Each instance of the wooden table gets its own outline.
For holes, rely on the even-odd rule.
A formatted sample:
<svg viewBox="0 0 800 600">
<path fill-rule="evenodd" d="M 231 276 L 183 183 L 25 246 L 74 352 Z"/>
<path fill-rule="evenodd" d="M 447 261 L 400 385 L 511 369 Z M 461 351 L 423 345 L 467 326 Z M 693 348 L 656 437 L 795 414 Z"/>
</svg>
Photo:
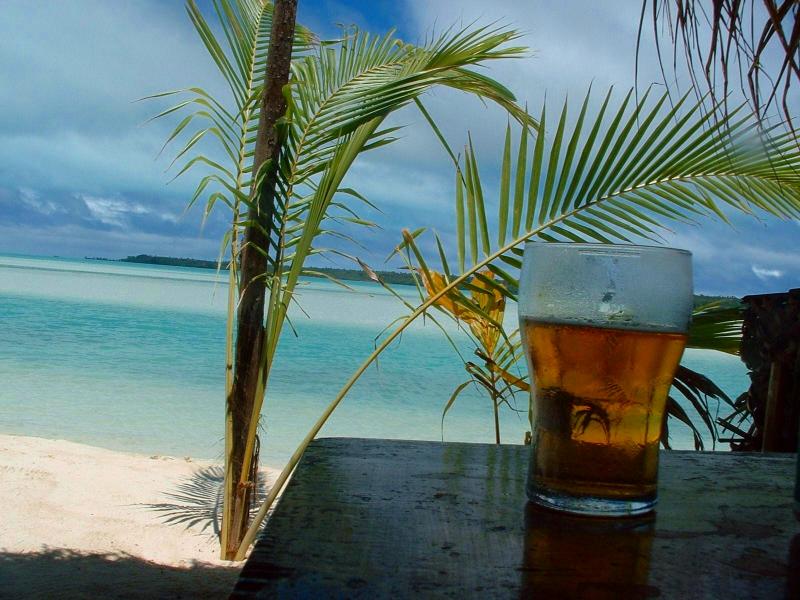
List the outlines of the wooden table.
<svg viewBox="0 0 800 600">
<path fill-rule="evenodd" d="M 529 448 L 520 446 L 354 439 L 319 439 L 309 447 L 241 573 L 231 598 L 425 598 L 429 597 L 466 598 L 767 598 L 800 597 L 800 526 L 791 511 L 795 456 L 728 453 L 661 452 L 660 501 L 655 515 L 643 518 L 603 519 L 572 517 L 535 508 L 527 503 L 524 489 Z"/>
</svg>

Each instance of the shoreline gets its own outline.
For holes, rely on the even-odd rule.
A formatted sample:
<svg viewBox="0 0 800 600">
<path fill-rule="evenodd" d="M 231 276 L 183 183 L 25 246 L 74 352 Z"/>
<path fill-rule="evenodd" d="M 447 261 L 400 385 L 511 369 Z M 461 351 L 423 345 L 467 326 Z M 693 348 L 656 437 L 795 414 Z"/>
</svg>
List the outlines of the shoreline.
<svg viewBox="0 0 800 600">
<path fill-rule="evenodd" d="M 221 467 L 213 461 L 120 452 L 68 441 L 16 435 L 0 434 L 0 502 L 4 509 L 0 522 L 0 597 L 51 595 L 68 598 L 71 585 L 76 598 L 88 592 L 117 598 L 112 587 L 115 571 L 136 582 L 136 596 L 157 597 L 183 594 L 187 597 L 216 597 L 229 594 L 242 564 L 219 560 L 219 547 L 215 529 Z M 43 569 L 59 571 L 61 565 L 67 579 L 42 575 Z M 263 470 L 267 485 L 278 473 L 273 469 Z"/>
<path fill-rule="evenodd" d="M 47 433 L 37 434 L 10 432 L 10 433 L 0 430 L 0 456 L 2 452 L 3 438 L 16 438 L 21 440 L 25 439 L 72 444 L 100 451 L 152 460 L 175 461 L 185 462 L 201 468 L 217 465 L 222 466 L 224 458 L 221 451 L 214 457 L 195 453 L 187 454 L 153 453 L 143 451 L 139 448 L 115 447 L 108 445 L 101 441 L 93 441 L 87 442 L 59 436 L 52 436 Z M 259 472 L 268 474 L 272 479 L 282 470 L 282 466 L 275 466 L 279 463 L 265 464 L 261 461 Z"/>
</svg>

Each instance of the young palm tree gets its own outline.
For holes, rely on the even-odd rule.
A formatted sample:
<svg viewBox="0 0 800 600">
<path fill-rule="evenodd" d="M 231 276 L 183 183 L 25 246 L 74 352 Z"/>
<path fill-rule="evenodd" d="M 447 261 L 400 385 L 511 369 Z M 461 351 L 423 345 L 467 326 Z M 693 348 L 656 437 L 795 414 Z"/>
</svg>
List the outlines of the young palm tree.
<svg viewBox="0 0 800 600">
<path fill-rule="evenodd" d="M 612 91 L 607 93 L 594 119 L 587 119 L 590 93 L 585 98 L 571 126 L 566 102 L 554 130 L 546 129 L 547 115 L 543 105 L 532 153 L 518 152 L 514 193 L 501 194 L 498 204 L 498 232 L 496 245 L 492 244 L 485 203 L 477 185 L 456 195 L 457 255 L 445 285 L 429 296 L 398 324 L 345 384 L 298 447 L 259 510 L 241 548 L 253 543 L 259 524 L 307 447 L 359 377 L 408 325 L 456 289 L 475 290 L 474 278 L 482 282 L 486 288 L 508 296 L 520 267 L 525 240 L 561 241 L 628 242 L 635 238 L 659 241 L 659 232 L 669 221 L 690 222 L 701 216 L 715 215 L 725 220 L 722 207 L 752 213 L 759 210 L 781 218 L 800 218 L 800 151 L 789 133 L 762 129 L 750 112 L 733 110 L 726 114 L 705 111 L 700 103 L 688 106 L 686 96 L 667 111 L 665 95 L 652 102 L 648 94 L 632 104 L 632 91 L 612 110 Z M 413 235 L 407 234 L 404 241 L 416 256 L 419 251 Z M 491 319 L 484 309 L 462 296 L 470 309 Z M 494 277 L 482 275 L 488 269 Z"/>
<path fill-rule="evenodd" d="M 157 116 L 185 109 L 192 111 L 180 121 L 166 142 L 190 133 L 177 158 L 185 157 L 205 137 L 216 140 L 221 160 L 200 152 L 185 163 L 178 176 L 201 164 L 208 173 L 201 179 L 192 202 L 205 197 L 207 213 L 220 201 L 231 209 L 231 227 L 223 240 L 222 254 L 227 253 L 230 270 L 226 394 L 226 470 L 222 537 L 223 557 L 232 558 L 244 533 L 257 469 L 257 427 L 272 364 L 299 278 L 308 272 L 306 259 L 326 252 L 324 238 L 345 235 L 335 227 L 342 220 L 369 227 L 355 212 L 356 205 L 369 202 L 356 191 L 340 185 L 359 153 L 390 143 L 395 128 L 381 128 L 386 117 L 438 84 L 496 102 L 527 127 L 536 126 L 505 87 L 470 68 L 494 60 L 521 56 L 525 49 L 508 45 L 518 37 L 515 31 L 503 28 L 451 29 L 421 45 L 406 44 L 391 33 L 376 37 L 352 28 L 335 42 L 317 43 L 313 35 L 301 26 L 296 28 L 290 83 L 282 90 L 288 108 L 275 129 L 278 153 L 259 152 L 256 133 L 260 134 L 262 84 L 274 17 L 271 3 L 261 0 L 214 0 L 220 34 L 216 35 L 193 0 L 189 0 L 187 10 L 211 57 L 228 84 L 234 102 L 228 104 L 197 88 L 162 95 L 184 94 L 185 99 Z M 233 326 L 237 304 L 240 315 L 237 348 L 233 353 Z M 242 312 L 256 329 L 242 329 Z M 203 122 L 203 127 L 191 131 L 190 125 Z"/>
</svg>

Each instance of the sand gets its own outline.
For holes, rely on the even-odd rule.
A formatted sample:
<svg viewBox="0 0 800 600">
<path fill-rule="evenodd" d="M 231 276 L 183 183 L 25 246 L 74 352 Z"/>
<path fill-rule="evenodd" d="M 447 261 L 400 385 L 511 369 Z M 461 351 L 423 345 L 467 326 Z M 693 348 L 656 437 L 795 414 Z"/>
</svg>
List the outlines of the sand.
<svg viewBox="0 0 800 600">
<path fill-rule="evenodd" d="M 211 463 L 182 458 L 128 454 L 65 441 L 18 436 L 0 435 L 0 597 L 117 598 L 227 598 L 242 564 L 219 561 L 215 517 L 221 468 Z M 273 478 L 276 472 L 270 469 L 265 475 Z"/>
</svg>

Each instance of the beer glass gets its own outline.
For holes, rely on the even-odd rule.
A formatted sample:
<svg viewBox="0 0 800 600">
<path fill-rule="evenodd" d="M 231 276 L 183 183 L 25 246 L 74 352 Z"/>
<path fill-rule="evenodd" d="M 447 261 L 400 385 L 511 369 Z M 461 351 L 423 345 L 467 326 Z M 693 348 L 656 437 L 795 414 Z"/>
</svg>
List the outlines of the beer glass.
<svg viewBox="0 0 800 600">
<path fill-rule="evenodd" d="M 657 499 L 658 452 L 668 393 L 686 342 L 693 301 L 690 252 L 671 248 L 625 245 L 528 242 L 525 248 L 521 273 L 518 306 L 521 335 L 531 380 L 532 452 L 526 492 L 532 502 L 557 510 L 588 515 L 617 516 L 643 514 L 653 509 Z"/>
</svg>

